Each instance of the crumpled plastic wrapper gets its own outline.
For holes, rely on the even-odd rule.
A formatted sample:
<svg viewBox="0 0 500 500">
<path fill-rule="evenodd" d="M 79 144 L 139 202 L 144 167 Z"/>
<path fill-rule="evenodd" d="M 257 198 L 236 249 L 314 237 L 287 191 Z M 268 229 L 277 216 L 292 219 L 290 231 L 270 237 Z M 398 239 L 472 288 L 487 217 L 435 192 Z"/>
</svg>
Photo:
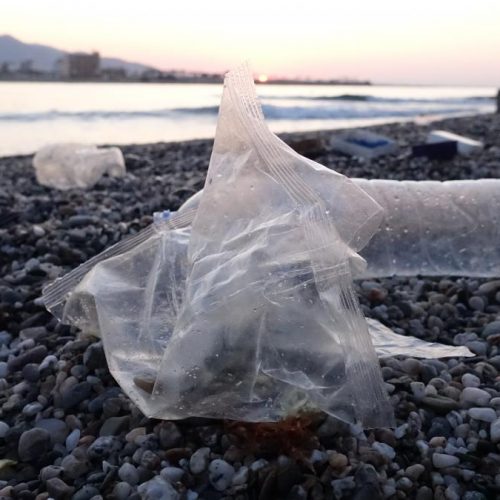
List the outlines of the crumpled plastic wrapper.
<svg viewBox="0 0 500 500">
<path fill-rule="evenodd" d="M 88 189 L 95 185 L 105 173 L 116 178 L 125 175 L 126 169 L 124 159 L 120 149 L 115 147 L 101 148 L 91 145 L 68 143 L 46 145 L 35 154 L 33 160 L 37 181 L 42 185 L 63 190 L 78 188 Z"/>
</svg>

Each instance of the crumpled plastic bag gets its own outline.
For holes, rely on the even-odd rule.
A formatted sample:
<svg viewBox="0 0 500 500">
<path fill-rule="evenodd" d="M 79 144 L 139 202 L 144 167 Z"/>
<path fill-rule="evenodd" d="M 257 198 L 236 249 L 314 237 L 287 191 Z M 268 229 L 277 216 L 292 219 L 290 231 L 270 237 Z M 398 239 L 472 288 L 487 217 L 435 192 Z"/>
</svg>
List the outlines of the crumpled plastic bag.
<svg viewBox="0 0 500 500">
<path fill-rule="evenodd" d="M 43 291 L 47 308 L 64 321 L 101 334 L 110 371 L 128 395 L 148 417 L 174 419 L 197 416 L 256 421 L 275 421 L 305 409 L 319 409 L 348 422 L 360 422 L 367 427 L 392 426 L 394 419 L 372 342 L 353 290 L 352 271 L 361 272 L 366 264 L 358 254 L 376 230 L 382 218 L 381 206 L 347 178 L 297 154 L 268 130 L 256 98 L 251 74 L 245 66 L 226 76 L 215 142 L 206 182 L 198 209 L 157 216 L 151 227 L 95 257 Z"/>
<path fill-rule="evenodd" d="M 63 190 L 74 188 L 89 188 L 96 184 L 101 177 L 105 174 L 115 177 L 120 177 L 124 175 L 126 170 L 124 159 L 120 149 L 115 147 L 101 148 L 91 145 L 68 143 L 45 145 L 35 155 L 33 160 L 37 181 L 42 185 Z"/>
</svg>

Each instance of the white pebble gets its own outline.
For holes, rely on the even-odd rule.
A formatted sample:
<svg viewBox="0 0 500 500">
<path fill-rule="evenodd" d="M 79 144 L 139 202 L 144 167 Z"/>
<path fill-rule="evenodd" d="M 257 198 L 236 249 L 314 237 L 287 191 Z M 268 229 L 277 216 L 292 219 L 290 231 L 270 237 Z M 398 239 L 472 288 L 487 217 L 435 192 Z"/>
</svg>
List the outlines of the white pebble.
<svg viewBox="0 0 500 500">
<path fill-rule="evenodd" d="M 466 373 L 462 376 L 461 380 L 464 387 L 479 387 L 481 383 L 480 379 L 476 376 L 472 374 L 468 373 Z"/>
<path fill-rule="evenodd" d="M 172 483 L 175 483 L 181 480 L 185 473 L 186 472 L 182 469 L 178 467 L 166 466 L 168 467 L 163 468 L 160 473 L 160 476 Z"/>
<path fill-rule="evenodd" d="M 443 468 L 452 467 L 458 465 L 460 461 L 458 457 L 453 456 L 439 453 L 433 453 L 432 459 L 433 465 L 437 468 Z"/>
<path fill-rule="evenodd" d="M 415 382 L 415 381 L 410 383 L 410 387 L 412 391 L 413 394 L 417 400 L 422 400 L 425 395 L 425 384 L 421 382 Z"/>
<path fill-rule="evenodd" d="M 72 431 L 67 437 L 65 442 L 66 448 L 69 452 L 73 451 L 77 446 L 80 439 L 81 433 L 80 429 L 77 428 Z"/>
<path fill-rule="evenodd" d="M 407 433 L 408 427 L 409 427 L 407 423 L 405 423 L 395 429 L 394 434 L 394 435 L 396 439 L 400 439 Z"/>
<path fill-rule="evenodd" d="M 194 452 L 190 459 L 189 465 L 190 469 L 193 474 L 198 474 L 204 471 L 208 464 L 209 456 L 210 452 L 210 448 L 206 447 L 198 449 Z"/>
<path fill-rule="evenodd" d="M 461 396 L 461 400 L 465 403 L 469 405 L 476 406 L 486 406 L 489 402 L 491 398 L 489 393 L 481 389 L 474 387 L 466 387 L 462 392 Z"/>
<path fill-rule="evenodd" d="M 268 464 L 268 461 L 264 459 L 259 459 L 255 461 L 254 461 L 250 467 L 252 471 L 256 472 L 264 467 Z"/>
<path fill-rule="evenodd" d="M 500 442 L 500 418 L 497 418 L 496 420 L 491 423 L 490 430 L 490 436 L 492 443 L 496 443 Z"/>
<path fill-rule="evenodd" d="M 396 454 L 395 450 L 389 445 L 388 444 L 375 441 L 372 445 L 372 448 L 382 455 L 391 460 L 395 458 Z"/>
<path fill-rule="evenodd" d="M 496 411 L 491 408 L 474 408 L 469 408 L 468 412 L 470 417 L 476 420 L 491 423 L 496 419 Z"/>
<path fill-rule="evenodd" d="M 212 485 L 215 489 L 219 491 L 223 491 L 227 489 L 231 484 L 235 473 L 234 467 L 225 461 L 221 459 L 216 459 L 211 462 L 209 466 L 209 480 Z"/>
</svg>

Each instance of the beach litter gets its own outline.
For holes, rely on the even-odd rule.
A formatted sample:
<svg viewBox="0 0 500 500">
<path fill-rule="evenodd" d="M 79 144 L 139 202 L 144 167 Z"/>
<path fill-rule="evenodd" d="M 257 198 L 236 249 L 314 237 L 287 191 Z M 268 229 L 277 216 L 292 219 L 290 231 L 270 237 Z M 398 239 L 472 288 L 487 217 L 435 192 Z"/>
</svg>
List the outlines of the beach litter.
<svg viewBox="0 0 500 500">
<path fill-rule="evenodd" d="M 446 131 L 440 130 L 433 130 L 428 133 L 426 141 L 429 144 L 439 143 L 445 141 L 451 141 L 456 143 L 458 153 L 464 156 L 469 156 L 479 152 L 484 148 L 484 144 L 480 141 Z"/>
<path fill-rule="evenodd" d="M 109 369 L 124 391 L 148 417 L 178 419 L 193 416 L 224 418 L 253 422 L 276 421 L 317 408 L 348 423 L 360 422 L 366 427 L 387 427 L 395 423 L 376 356 L 402 355 L 436 357 L 473 355 L 467 348 L 432 344 L 394 333 L 379 323 L 364 320 L 354 292 L 353 279 L 365 275 L 371 267 L 359 252 L 373 244 L 383 256 L 376 265 L 382 275 L 415 273 L 425 264 L 434 274 L 455 269 L 457 274 L 498 275 L 494 263 L 480 268 L 487 230 L 493 229 L 492 239 L 499 237 L 498 221 L 485 219 L 491 199 L 480 193 L 497 194 L 500 181 L 440 182 L 420 183 L 352 180 L 298 155 L 267 129 L 255 95 L 250 71 L 244 67 L 227 74 L 215 142 L 204 191 L 176 213 L 157 213 L 151 226 L 127 240 L 122 241 L 45 288 L 44 303 L 61 320 L 102 337 Z M 403 256 L 416 255 L 408 267 Z M 458 240 L 456 231 L 472 237 Z M 424 219 L 417 218 L 415 210 L 423 211 Z M 386 251 L 388 243 L 397 247 Z"/>
<path fill-rule="evenodd" d="M 413 157 L 424 157 L 436 160 L 451 160 L 457 155 L 457 145 L 456 141 L 447 140 L 443 140 L 438 142 L 418 144 L 412 146 L 412 150 L 411 153 Z"/>
<path fill-rule="evenodd" d="M 348 155 L 368 159 L 372 159 L 381 156 L 394 153 L 398 150 L 398 146 L 397 142 L 388 137 L 365 130 L 351 130 L 344 132 L 335 134 L 330 141 L 331 147 L 337 151 Z"/>
<path fill-rule="evenodd" d="M 95 185 L 105 173 L 116 178 L 125 175 L 126 169 L 124 160 L 121 150 L 115 147 L 101 148 L 91 145 L 68 143 L 46 145 L 35 154 L 33 160 L 37 181 L 42 185 L 63 190 L 78 188 L 88 189 Z"/>
</svg>

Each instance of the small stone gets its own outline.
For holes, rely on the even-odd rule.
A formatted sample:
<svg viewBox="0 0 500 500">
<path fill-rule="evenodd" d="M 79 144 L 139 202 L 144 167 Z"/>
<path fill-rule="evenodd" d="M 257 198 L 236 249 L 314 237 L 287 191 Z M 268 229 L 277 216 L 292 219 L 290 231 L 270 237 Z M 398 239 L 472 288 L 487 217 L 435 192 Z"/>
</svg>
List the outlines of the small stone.
<svg viewBox="0 0 500 500">
<path fill-rule="evenodd" d="M 469 416 L 474 419 L 477 420 L 490 423 L 496 419 L 496 411 L 491 408 L 470 408 L 468 411 Z"/>
<path fill-rule="evenodd" d="M 484 299 L 478 296 L 472 296 L 469 300 L 468 302 L 469 306 L 472 310 L 479 311 L 483 311 L 485 307 L 485 304 Z"/>
<path fill-rule="evenodd" d="M 130 497 L 132 492 L 132 488 L 128 483 L 124 482 L 119 482 L 117 483 L 116 483 L 113 489 L 112 496 L 117 500 L 126 500 Z"/>
<path fill-rule="evenodd" d="M 61 394 L 61 407 L 66 410 L 71 409 L 75 407 L 90 396 L 92 388 L 91 384 L 85 381 L 73 385 L 70 387 Z"/>
<path fill-rule="evenodd" d="M 0 421 L 0 439 L 4 439 L 7 434 L 10 428 L 8 424 L 3 421 Z"/>
<path fill-rule="evenodd" d="M 247 466 L 242 466 L 234 475 L 232 481 L 232 486 L 238 486 L 246 484 L 248 481 L 249 474 L 249 470 Z"/>
<path fill-rule="evenodd" d="M 500 320 L 497 320 L 490 323 L 483 328 L 482 334 L 481 334 L 483 338 L 487 338 L 488 336 L 500 333 Z"/>
<path fill-rule="evenodd" d="M 422 400 L 422 404 L 427 407 L 440 414 L 446 414 L 451 411 L 459 409 L 459 403 L 449 397 L 439 396 L 425 396 Z"/>
<path fill-rule="evenodd" d="M 461 380 L 464 387 L 479 387 L 481 384 L 480 378 L 470 373 L 466 373 L 462 376 Z"/>
<path fill-rule="evenodd" d="M 55 499 L 60 499 L 69 498 L 72 494 L 75 488 L 68 486 L 62 479 L 55 477 L 47 480 L 46 485 L 47 490 L 51 497 Z"/>
<path fill-rule="evenodd" d="M 491 423 L 490 430 L 490 437 L 492 442 L 495 443 L 499 443 L 500 441 L 500 418 L 497 418 L 496 420 Z"/>
<path fill-rule="evenodd" d="M 44 454 L 49 451 L 51 442 L 51 437 L 49 432 L 42 428 L 34 428 L 27 431 L 23 432 L 19 440 L 18 447 L 18 454 L 20 459 L 27 462 L 37 460 L 43 457 Z"/>
<path fill-rule="evenodd" d="M 173 467 L 170 466 L 163 468 L 160 473 L 161 476 L 165 479 L 171 483 L 175 483 L 181 481 L 182 477 L 184 476 L 185 472 L 184 470 L 178 467 Z"/>
<path fill-rule="evenodd" d="M 429 446 L 436 448 L 437 447 L 444 447 L 446 444 L 446 438 L 442 436 L 435 436 L 431 438 L 429 442 Z"/>
<path fill-rule="evenodd" d="M 48 353 L 47 349 L 44 345 L 40 345 L 30 349 L 16 357 L 12 358 L 8 361 L 8 367 L 10 372 L 19 370 L 27 364 L 30 363 L 38 363 L 42 361 Z"/>
<path fill-rule="evenodd" d="M 190 469 L 193 474 L 199 474 L 204 471 L 207 467 L 210 453 L 210 448 L 206 447 L 205 448 L 201 448 L 195 451 L 192 455 L 190 459 L 189 465 Z"/>
<path fill-rule="evenodd" d="M 90 370 L 95 370 L 101 368 L 106 368 L 107 364 L 102 342 L 101 341 L 92 344 L 88 346 L 84 353 L 83 358 L 83 362 L 86 367 Z"/>
<path fill-rule="evenodd" d="M 458 457 L 453 456 L 440 453 L 433 453 L 432 460 L 434 467 L 439 468 L 443 468 L 452 467 L 458 465 L 460 461 Z"/>
<path fill-rule="evenodd" d="M 416 495 L 415 500 L 433 500 L 434 498 L 433 492 L 431 488 L 427 486 L 421 486 L 418 490 Z"/>
<path fill-rule="evenodd" d="M 421 382 L 414 381 L 410 383 L 410 387 L 414 396 L 417 401 L 419 401 L 423 399 L 425 395 L 425 384 Z"/>
<path fill-rule="evenodd" d="M 68 452 L 70 452 L 74 450 L 77 446 L 80 439 L 81 433 L 80 429 L 76 428 L 68 435 L 65 441 L 65 445 Z"/>
<path fill-rule="evenodd" d="M 418 479 L 425 470 L 425 467 L 421 464 L 417 463 L 410 466 L 405 469 L 405 475 L 413 481 L 417 481 Z"/>
<path fill-rule="evenodd" d="M 7 362 L 3 361 L 0 361 L 0 379 L 2 378 L 6 378 L 9 373 L 9 370 Z"/>
<path fill-rule="evenodd" d="M 86 461 L 80 460 L 73 455 L 71 453 L 62 459 L 61 466 L 63 468 L 65 476 L 69 478 L 74 480 L 82 476 L 87 473 L 89 469 L 88 465 Z"/>
<path fill-rule="evenodd" d="M 492 396 L 487 392 L 481 389 L 474 387 L 467 387 L 462 391 L 461 400 L 465 405 L 471 406 L 486 406 L 489 402 Z"/>
<path fill-rule="evenodd" d="M 126 482 L 132 486 L 135 486 L 139 481 L 139 475 L 136 468 L 132 464 L 128 463 L 124 463 L 118 470 L 118 475 L 121 480 Z"/>
<path fill-rule="evenodd" d="M 346 468 L 348 464 L 348 460 L 347 456 L 341 453 L 334 452 L 334 453 L 330 455 L 329 459 L 329 463 L 331 467 L 335 470 L 341 471 Z"/>
<path fill-rule="evenodd" d="M 388 444 L 375 441 L 372 445 L 372 448 L 379 453 L 384 456 L 390 461 L 395 458 L 396 454 L 394 448 L 389 445 Z"/>
<path fill-rule="evenodd" d="M 182 438 L 182 434 L 179 429 L 177 425 L 173 422 L 161 422 L 158 433 L 160 444 L 163 448 L 174 448 L 180 445 Z"/>
<path fill-rule="evenodd" d="M 64 443 L 68 434 L 68 430 L 67 426 L 65 422 L 56 418 L 39 419 L 35 424 L 36 427 L 44 429 L 50 433 L 52 444 L 60 443 Z"/>
<path fill-rule="evenodd" d="M 98 496 L 99 494 L 99 490 L 95 487 L 91 485 L 85 485 L 81 488 L 75 493 L 71 500 L 91 500 L 94 496 Z"/>
<path fill-rule="evenodd" d="M 152 479 L 140 485 L 137 490 L 142 500 L 180 500 L 180 495 L 171 484 L 160 476 L 157 476 Z"/>
<path fill-rule="evenodd" d="M 146 434 L 146 428 L 144 427 L 140 427 L 133 429 L 126 434 L 125 436 L 125 440 L 129 443 L 134 443 L 136 439 L 137 438 Z"/>
<path fill-rule="evenodd" d="M 101 436 L 110 436 L 119 434 L 127 428 L 130 420 L 130 416 L 123 416 L 121 417 L 111 417 L 106 420 L 101 427 L 99 434 Z"/>
<path fill-rule="evenodd" d="M 28 404 L 24 407 L 22 412 L 25 416 L 30 417 L 32 417 L 36 415 L 41 411 L 43 410 L 43 405 L 38 402 L 34 402 Z"/>
<path fill-rule="evenodd" d="M 215 489 L 219 491 L 223 491 L 227 489 L 231 484 L 235 473 L 234 467 L 223 460 L 219 459 L 211 461 L 209 468 L 209 480 L 212 485 Z"/>
<path fill-rule="evenodd" d="M 44 467 L 40 470 L 40 474 L 39 476 L 41 481 L 45 483 L 48 480 L 55 477 L 59 477 L 62 475 L 63 471 L 62 467 L 58 466 L 51 465 Z"/>
<path fill-rule="evenodd" d="M 33 383 L 38 381 L 40 377 L 39 367 L 37 364 L 33 363 L 28 363 L 30 364 L 25 365 L 22 370 L 22 375 L 24 379 L 28 381 Z"/>
<path fill-rule="evenodd" d="M 113 436 L 103 436 L 96 439 L 90 446 L 87 451 L 89 458 L 94 459 L 100 459 L 105 458 L 117 451 L 121 450 L 121 444 L 119 439 Z"/>
</svg>

